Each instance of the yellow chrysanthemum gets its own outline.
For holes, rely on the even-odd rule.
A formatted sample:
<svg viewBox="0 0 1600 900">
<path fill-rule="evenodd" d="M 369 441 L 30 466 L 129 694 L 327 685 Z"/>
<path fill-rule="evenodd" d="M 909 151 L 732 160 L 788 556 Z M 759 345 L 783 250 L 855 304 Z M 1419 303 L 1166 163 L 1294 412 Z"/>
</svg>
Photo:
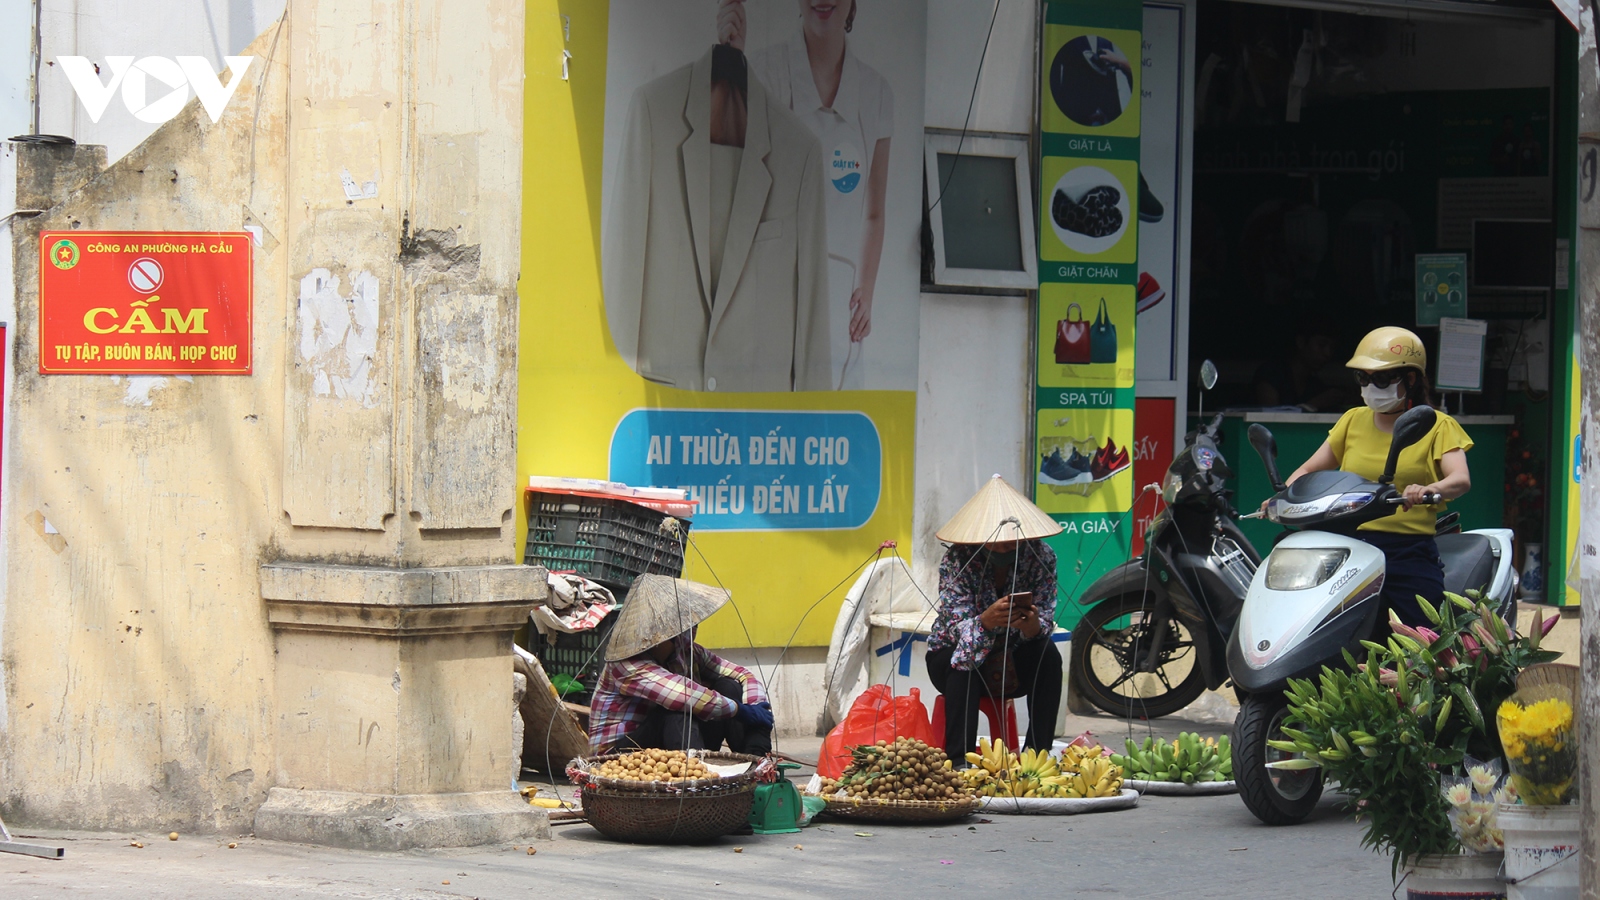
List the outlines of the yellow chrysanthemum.
<svg viewBox="0 0 1600 900">
<path fill-rule="evenodd" d="M 1572 710 L 1570 705 L 1564 701 L 1552 698 L 1532 704 L 1523 711 L 1518 724 L 1519 730 L 1532 738 L 1551 738 L 1557 733 L 1569 730 L 1572 724 Z"/>
</svg>

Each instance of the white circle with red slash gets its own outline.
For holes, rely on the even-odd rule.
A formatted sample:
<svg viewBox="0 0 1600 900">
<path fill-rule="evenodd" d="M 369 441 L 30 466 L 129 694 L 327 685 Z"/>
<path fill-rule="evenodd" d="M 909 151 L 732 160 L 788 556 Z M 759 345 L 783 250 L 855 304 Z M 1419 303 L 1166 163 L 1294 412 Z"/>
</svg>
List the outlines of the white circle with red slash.
<svg viewBox="0 0 1600 900">
<path fill-rule="evenodd" d="M 160 264 L 152 258 L 144 257 L 136 260 L 130 265 L 128 276 L 129 284 L 135 290 L 143 294 L 151 294 L 160 287 L 164 279 L 164 273 Z"/>
</svg>

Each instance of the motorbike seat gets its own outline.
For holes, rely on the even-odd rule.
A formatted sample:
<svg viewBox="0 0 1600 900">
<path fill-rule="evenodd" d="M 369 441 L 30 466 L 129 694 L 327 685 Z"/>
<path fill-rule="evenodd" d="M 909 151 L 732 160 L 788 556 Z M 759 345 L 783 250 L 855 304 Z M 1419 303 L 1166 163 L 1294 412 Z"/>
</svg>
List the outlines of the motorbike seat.
<svg viewBox="0 0 1600 900">
<path fill-rule="evenodd" d="M 1495 573 L 1495 561 L 1492 541 L 1483 535 L 1463 533 L 1437 535 L 1436 540 L 1444 571 L 1444 591 L 1460 595 L 1469 589 L 1485 589 Z"/>
</svg>

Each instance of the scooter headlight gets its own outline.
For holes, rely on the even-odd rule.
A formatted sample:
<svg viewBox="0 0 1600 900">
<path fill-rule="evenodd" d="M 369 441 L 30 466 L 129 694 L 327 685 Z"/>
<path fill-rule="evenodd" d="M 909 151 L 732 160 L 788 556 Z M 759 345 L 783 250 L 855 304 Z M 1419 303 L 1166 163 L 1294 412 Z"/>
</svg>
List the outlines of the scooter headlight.
<svg viewBox="0 0 1600 900">
<path fill-rule="evenodd" d="M 1269 589 L 1277 591 L 1298 591 L 1313 588 L 1325 582 L 1339 570 L 1349 555 L 1348 549 L 1312 549 L 1279 547 L 1268 556 L 1266 584 Z"/>
<path fill-rule="evenodd" d="M 1330 518 L 1354 512 L 1367 506 L 1373 501 L 1376 495 L 1371 492 L 1351 492 L 1340 495 L 1329 507 L 1325 515 Z"/>
</svg>

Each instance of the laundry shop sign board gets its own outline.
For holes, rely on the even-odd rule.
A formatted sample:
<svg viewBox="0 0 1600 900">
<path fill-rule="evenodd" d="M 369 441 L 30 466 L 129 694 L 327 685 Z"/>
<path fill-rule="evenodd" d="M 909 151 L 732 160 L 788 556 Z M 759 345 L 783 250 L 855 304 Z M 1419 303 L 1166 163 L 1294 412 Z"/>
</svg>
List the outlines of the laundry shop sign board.
<svg viewBox="0 0 1600 900">
<path fill-rule="evenodd" d="M 251 374 L 252 326 L 252 253 L 249 233 L 52 231 L 41 234 L 39 250 L 39 367 L 41 374 Z"/>
<path fill-rule="evenodd" d="M 1035 411 L 1034 499 L 1064 530 L 1049 541 L 1058 557 L 1058 581 L 1064 599 L 1073 599 L 1101 574 L 1127 559 L 1132 537 L 1135 352 L 1140 215 L 1152 212 L 1139 174 L 1144 10 L 1141 0 L 1051 0 L 1046 7 L 1040 78 L 1040 224 Z M 1058 624 L 1071 628 L 1080 609 L 1076 603 L 1058 602 Z"/>
</svg>

